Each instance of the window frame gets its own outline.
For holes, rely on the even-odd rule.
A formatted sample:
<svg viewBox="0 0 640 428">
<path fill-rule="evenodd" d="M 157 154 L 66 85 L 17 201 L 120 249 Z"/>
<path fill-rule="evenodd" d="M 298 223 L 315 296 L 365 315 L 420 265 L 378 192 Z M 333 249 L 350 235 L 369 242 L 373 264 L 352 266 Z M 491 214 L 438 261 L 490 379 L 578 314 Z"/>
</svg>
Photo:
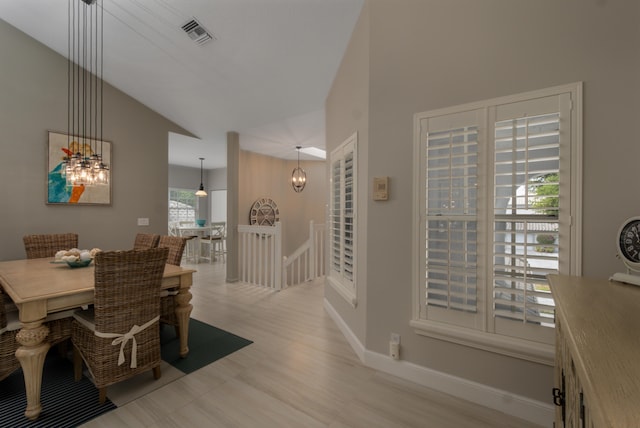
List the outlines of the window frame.
<svg viewBox="0 0 640 428">
<path fill-rule="evenodd" d="M 559 260 L 559 270 L 560 274 L 581 275 L 581 253 L 582 159 L 582 82 L 565 85 L 419 113 L 414 116 L 414 149 L 413 270 L 413 312 L 410 324 L 418 334 L 540 363 L 553 365 L 554 345 L 516 337 L 502 335 L 492 331 L 493 313 L 487 309 L 493 302 L 492 270 L 493 266 L 493 226 L 494 221 L 493 180 L 495 175 L 493 167 L 495 111 L 499 106 L 547 97 L 569 94 L 569 114 L 561 120 L 568 120 L 569 141 L 562 140 L 561 144 L 568 144 L 569 159 L 562 159 L 560 166 L 561 171 L 569 168 L 568 176 L 563 181 L 565 208 L 560 214 L 561 225 L 567 247 L 568 258 Z M 421 234 L 424 229 L 421 224 L 425 219 L 422 204 L 426 195 L 425 174 L 422 170 L 424 151 L 422 147 L 424 135 L 421 135 L 421 120 L 473 110 L 478 110 L 484 118 L 480 126 L 478 138 L 482 153 L 479 157 L 479 172 L 478 184 L 484 186 L 478 207 L 478 223 L 482 222 L 478 235 L 478 247 L 482 247 L 484 261 L 478 260 L 478 305 L 484 305 L 480 323 L 472 328 L 428 319 L 424 314 L 423 304 L 425 299 L 422 295 L 426 293 L 422 267 L 427 259 L 423 246 L 426 240 Z"/>
<path fill-rule="evenodd" d="M 187 189 L 175 187 L 169 187 L 168 192 L 168 201 L 169 205 L 167 215 L 168 213 L 168 222 L 170 227 L 172 223 L 176 223 L 180 221 L 191 221 L 195 223 L 195 219 L 197 218 L 197 197 L 194 193 L 192 189 Z M 193 219 L 188 218 L 184 219 L 171 220 L 172 216 L 171 215 L 172 210 L 171 205 L 172 201 L 183 204 L 189 207 L 192 207 L 192 205 L 183 201 L 179 200 L 172 199 L 172 192 L 194 195 L 189 199 L 194 201 L 193 210 Z M 186 208 L 182 208 L 181 210 L 192 211 Z"/>
<path fill-rule="evenodd" d="M 329 158 L 329 182 L 330 190 L 329 207 L 327 224 L 329 243 L 328 248 L 329 252 L 327 282 L 333 289 L 353 307 L 357 306 L 356 280 L 357 276 L 357 216 L 358 184 L 357 175 L 358 171 L 357 164 L 357 131 L 330 152 Z M 351 189 L 351 204 L 350 215 L 346 212 L 348 207 L 345 197 L 345 160 L 350 153 L 352 158 Z M 351 232 L 351 276 L 344 274 L 345 233 L 347 221 L 350 220 Z M 337 257 L 340 261 L 340 271 L 334 269 L 333 260 L 335 256 L 334 247 L 335 232 L 334 223 L 334 218 L 336 210 L 340 211 L 339 237 L 337 237 L 339 244 Z M 334 168 L 334 162 L 340 162 L 341 167 L 339 189 L 340 207 L 335 207 Z"/>
</svg>

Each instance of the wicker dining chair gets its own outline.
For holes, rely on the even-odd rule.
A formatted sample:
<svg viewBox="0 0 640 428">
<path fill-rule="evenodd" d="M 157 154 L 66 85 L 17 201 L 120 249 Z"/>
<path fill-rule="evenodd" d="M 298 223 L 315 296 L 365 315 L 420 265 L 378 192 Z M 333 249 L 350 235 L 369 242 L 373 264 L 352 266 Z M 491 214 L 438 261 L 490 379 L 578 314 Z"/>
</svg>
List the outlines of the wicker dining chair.
<svg viewBox="0 0 640 428">
<path fill-rule="evenodd" d="M 161 309 L 160 322 L 166 324 L 174 326 L 177 336 L 179 335 L 178 324 L 178 320 L 175 313 L 175 309 L 177 304 L 175 296 L 178 294 L 178 287 L 161 291 Z M 178 236 L 161 236 L 158 245 L 159 248 L 169 248 L 167 263 L 173 265 L 180 266 L 187 242 L 189 238 Z"/>
<path fill-rule="evenodd" d="M 27 259 L 34 259 L 39 258 L 54 257 L 57 252 L 61 250 L 67 250 L 78 247 L 78 235 L 74 233 L 65 233 L 61 234 L 37 234 L 27 235 L 23 237 L 23 240 L 26 253 Z"/>
<path fill-rule="evenodd" d="M 4 294 L 0 289 L 0 376 L 1 381 L 21 366 L 15 356 L 15 352 L 18 348 L 20 346 L 15 337 L 20 327 L 20 323 L 14 317 L 10 320 L 7 319 L 7 311 L 5 307 Z"/>
<path fill-rule="evenodd" d="M 168 248 L 169 250 L 167 260 L 167 264 L 171 264 L 173 265 L 180 266 L 188 238 L 179 236 L 173 236 L 161 235 L 159 239 L 157 246 L 159 248 Z"/>
<path fill-rule="evenodd" d="M 152 248 L 157 248 L 160 236 L 156 234 L 152 234 L 138 233 L 135 238 L 134 243 L 133 250 L 142 250 Z"/>
<path fill-rule="evenodd" d="M 76 312 L 72 325 L 72 341 L 74 348 L 74 376 L 76 380 L 81 380 L 83 360 L 87 366 L 96 386 L 99 390 L 99 403 L 105 403 L 107 387 L 146 371 L 152 369 L 155 380 L 161 377 L 160 366 L 161 362 L 159 324 L 161 284 L 169 248 L 154 248 L 145 250 L 110 251 L 98 253 L 95 258 L 95 275 L 94 307 L 88 310 Z"/>
<path fill-rule="evenodd" d="M 41 258 L 54 257 L 58 251 L 78 248 L 78 234 L 74 233 L 63 233 L 59 234 L 32 234 L 23 236 L 23 241 L 27 259 L 36 259 Z M 73 309 L 66 311 L 48 315 L 45 321 L 50 331 L 47 337 L 47 341 L 52 345 L 60 344 L 59 351 L 62 354 L 66 353 L 67 346 L 67 341 L 71 335 L 71 318 L 73 313 Z M 13 303 L 7 294 L 4 295 L 5 305 L 9 306 Z"/>
<path fill-rule="evenodd" d="M 4 379 L 21 366 L 14 354 L 20 345 L 16 339 L 16 335 L 21 327 L 18 317 L 18 311 L 7 311 L 5 304 L 9 297 L 0 289 L 0 381 Z M 46 340 L 50 345 L 57 345 L 71 337 L 71 317 L 65 316 L 61 317 L 54 313 L 48 317 L 44 324 L 49 330 Z"/>
</svg>

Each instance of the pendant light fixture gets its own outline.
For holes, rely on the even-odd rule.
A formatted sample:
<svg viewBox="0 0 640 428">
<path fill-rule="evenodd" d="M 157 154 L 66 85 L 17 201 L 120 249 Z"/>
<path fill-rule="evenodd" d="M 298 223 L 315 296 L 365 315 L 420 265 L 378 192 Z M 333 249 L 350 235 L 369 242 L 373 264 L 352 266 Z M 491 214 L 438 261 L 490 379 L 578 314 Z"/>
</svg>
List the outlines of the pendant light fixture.
<svg viewBox="0 0 640 428">
<path fill-rule="evenodd" d="M 207 194 L 204 189 L 203 182 L 203 162 L 204 158 L 200 157 L 201 165 L 201 180 L 199 188 L 195 193 L 196 196 L 199 197 L 203 197 L 207 196 Z"/>
<path fill-rule="evenodd" d="M 102 142 L 103 120 L 103 4 L 101 0 L 68 0 L 68 107 L 67 146 L 61 174 L 65 177 L 68 186 L 88 186 L 109 184 L 110 170 L 103 158 L 103 146 Z"/>
<path fill-rule="evenodd" d="M 301 146 L 296 146 L 298 158 L 298 162 L 297 167 L 293 169 L 291 181 L 294 192 L 298 193 L 302 192 L 306 184 L 306 174 L 304 170 L 300 166 L 299 159 Z"/>
</svg>

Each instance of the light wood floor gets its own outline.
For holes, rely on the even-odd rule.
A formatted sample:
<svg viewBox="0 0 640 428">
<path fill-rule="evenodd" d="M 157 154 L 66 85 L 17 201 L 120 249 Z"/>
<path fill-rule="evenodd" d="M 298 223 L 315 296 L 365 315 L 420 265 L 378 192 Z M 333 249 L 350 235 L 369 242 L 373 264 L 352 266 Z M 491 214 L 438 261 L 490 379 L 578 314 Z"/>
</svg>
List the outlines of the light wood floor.
<svg viewBox="0 0 640 428">
<path fill-rule="evenodd" d="M 225 284 L 224 264 L 218 263 L 193 265 L 199 271 L 194 275 L 192 317 L 254 341 L 251 345 L 86 424 L 85 427 L 268 427 L 393 428 L 398 427 L 459 428 L 502 427 L 525 428 L 538 426 L 394 377 L 363 366 L 333 321 L 323 310 L 323 283 L 309 283 L 277 292 L 239 283 Z"/>
</svg>

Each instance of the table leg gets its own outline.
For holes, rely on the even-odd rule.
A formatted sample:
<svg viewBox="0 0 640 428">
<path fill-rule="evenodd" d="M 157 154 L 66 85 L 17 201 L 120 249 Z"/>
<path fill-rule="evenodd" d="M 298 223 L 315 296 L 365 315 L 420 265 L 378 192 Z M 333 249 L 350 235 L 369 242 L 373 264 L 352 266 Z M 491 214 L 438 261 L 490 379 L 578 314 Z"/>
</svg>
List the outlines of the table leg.
<svg viewBox="0 0 640 428">
<path fill-rule="evenodd" d="M 191 312 L 193 307 L 190 303 L 192 296 L 188 288 L 180 288 L 178 293 L 175 297 L 177 304 L 175 311 L 178 322 L 180 345 L 180 357 L 185 358 L 189 352 L 188 343 L 189 321 Z"/>
<path fill-rule="evenodd" d="M 37 419 L 42 409 L 40 401 L 42 377 L 43 367 L 46 355 L 50 347 L 49 343 L 45 341 L 49 331 L 48 327 L 40 321 L 34 322 L 24 322 L 21 330 L 16 334 L 16 339 L 22 346 L 16 350 L 15 356 L 19 361 L 22 366 L 26 390 L 27 406 L 25 411 L 25 415 L 28 419 L 33 420 Z"/>
</svg>

